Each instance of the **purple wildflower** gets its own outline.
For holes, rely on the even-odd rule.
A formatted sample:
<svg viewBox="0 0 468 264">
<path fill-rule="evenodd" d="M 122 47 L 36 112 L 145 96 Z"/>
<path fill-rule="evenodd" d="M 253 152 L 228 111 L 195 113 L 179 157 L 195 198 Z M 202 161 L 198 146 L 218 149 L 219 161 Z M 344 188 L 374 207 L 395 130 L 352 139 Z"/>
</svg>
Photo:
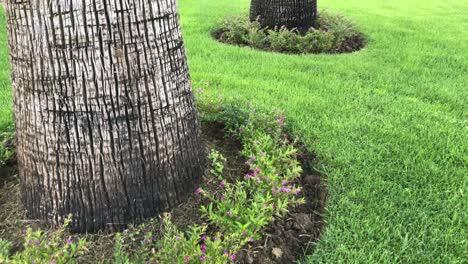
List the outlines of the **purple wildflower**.
<svg viewBox="0 0 468 264">
<path fill-rule="evenodd" d="M 246 174 L 245 177 L 246 179 L 250 179 L 251 177 L 251 175 L 250 174 Z"/>
<path fill-rule="evenodd" d="M 206 256 L 201 256 L 200 259 L 202 261 L 206 261 Z"/>
<path fill-rule="evenodd" d="M 225 255 L 229 255 L 229 252 L 225 250 L 223 253 Z"/>
<path fill-rule="evenodd" d="M 226 213 L 230 216 L 232 216 L 232 214 L 233 214 L 231 210 L 230 210 Z"/>
<path fill-rule="evenodd" d="M 195 191 L 195 194 L 199 195 L 200 193 L 201 195 L 202 189 L 201 188 L 197 188 Z"/>
<path fill-rule="evenodd" d="M 253 156 L 249 159 L 252 161 L 256 161 L 255 157 Z"/>
<path fill-rule="evenodd" d="M 206 254 L 206 249 L 204 244 L 200 244 L 202 245 L 200 247 L 203 254 Z"/>
<path fill-rule="evenodd" d="M 188 256 L 187 255 L 184 259 L 185 262 L 190 262 L 190 257 Z"/>
<path fill-rule="evenodd" d="M 273 195 L 276 195 L 277 194 L 277 190 L 275 189 L 273 189 L 272 192 Z"/>
<path fill-rule="evenodd" d="M 287 184 L 287 181 L 285 180 L 283 180 L 282 183 L 283 186 Z"/>
<path fill-rule="evenodd" d="M 235 260 L 236 258 L 236 254 L 232 254 L 231 256 L 231 260 Z"/>
<path fill-rule="evenodd" d="M 36 246 L 40 246 L 40 241 L 36 241 L 35 244 Z"/>
<path fill-rule="evenodd" d="M 222 187 L 226 186 L 225 185 L 225 182 L 223 181 L 222 181 L 218 184 Z"/>
<path fill-rule="evenodd" d="M 250 165 L 252 164 L 248 161 L 244 163 L 246 164 L 245 165 L 248 167 L 252 166 Z"/>
<path fill-rule="evenodd" d="M 247 234 L 248 233 L 244 230 L 242 233 L 242 235 L 246 236 Z"/>
<path fill-rule="evenodd" d="M 267 132 L 271 132 L 271 128 L 269 126 L 266 130 Z"/>
<path fill-rule="evenodd" d="M 204 241 L 207 239 L 207 235 L 204 235 L 200 238 Z"/>
<path fill-rule="evenodd" d="M 295 192 L 296 195 L 299 195 L 301 191 L 300 189 L 296 189 Z"/>
</svg>

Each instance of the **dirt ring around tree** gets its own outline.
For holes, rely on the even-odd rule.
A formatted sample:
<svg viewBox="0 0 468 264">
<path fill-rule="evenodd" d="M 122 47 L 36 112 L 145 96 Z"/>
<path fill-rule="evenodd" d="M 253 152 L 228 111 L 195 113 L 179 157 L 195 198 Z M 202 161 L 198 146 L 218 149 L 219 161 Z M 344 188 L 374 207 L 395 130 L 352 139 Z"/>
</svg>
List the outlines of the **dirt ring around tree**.
<svg viewBox="0 0 468 264">
<path fill-rule="evenodd" d="M 297 146 L 300 151 L 299 159 L 303 170 L 302 177 L 294 183 L 301 186 L 301 195 L 305 197 L 306 203 L 300 206 L 292 208 L 284 217 L 275 219 L 262 230 L 262 239 L 248 244 L 237 253 L 236 263 L 256 263 L 260 264 L 277 263 L 293 263 L 312 253 L 324 227 L 324 209 L 327 198 L 327 190 L 322 176 L 313 170 L 314 155 L 307 153 L 304 146 Z M 6 166 L 0 169 L 0 237 L 14 243 L 13 251 L 21 250 L 23 230 L 29 227 L 47 229 L 52 227 L 40 221 L 26 220 L 20 201 L 20 191 L 17 174 L 17 165 L 14 159 Z M 246 158 L 241 155 L 242 143 L 225 137 L 224 125 L 218 123 L 203 124 L 203 136 L 208 152 L 212 149 L 219 151 L 227 160 L 225 165 L 224 176 L 228 182 L 233 182 L 242 178 L 246 171 L 245 162 Z M 102 231 L 95 234 L 73 234 L 73 236 L 84 238 L 88 241 L 88 253 L 79 261 L 83 263 L 92 263 L 113 258 L 113 239 L 114 233 L 110 231 Z M 200 206 L 206 203 L 201 197 L 191 193 L 181 204 L 172 210 L 172 222 L 182 230 L 193 224 L 206 225 L 206 221 L 201 217 Z M 199 186 L 208 191 L 216 192 L 219 187 L 208 171 Z M 214 234 L 217 230 L 209 225 L 207 234 Z M 135 227 L 129 226 L 130 231 Z"/>
</svg>

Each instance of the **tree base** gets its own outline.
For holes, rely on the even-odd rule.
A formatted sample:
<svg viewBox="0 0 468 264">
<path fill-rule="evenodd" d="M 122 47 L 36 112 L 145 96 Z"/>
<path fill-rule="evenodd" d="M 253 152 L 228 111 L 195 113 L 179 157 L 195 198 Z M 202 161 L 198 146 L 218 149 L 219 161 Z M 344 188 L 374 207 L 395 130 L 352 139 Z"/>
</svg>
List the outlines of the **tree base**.
<svg viewBox="0 0 468 264">
<path fill-rule="evenodd" d="M 314 244 L 319 238 L 324 225 L 323 214 L 327 196 L 327 191 L 321 176 L 312 170 L 311 164 L 314 160 L 314 156 L 306 152 L 304 147 L 298 147 L 301 151 L 298 158 L 303 169 L 302 177 L 295 184 L 302 187 L 302 194 L 306 200 L 306 204 L 291 209 L 287 215 L 272 222 L 262 230 L 263 237 L 257 241 L 250 243 L 240 250 L 236 260 L 240 263 L 293 263 L 306 254 L 311 254 L 314 248 Z M 25 212 L 21 205 L 20 198 L 20 190 L 17 179 L 8 175 L 2 175 L 0 181 L 5 181 L 5 185 L 0 185 L 0 237 L 14 243 L 13 251 L 19 250 L 23 242 L 22 231 L 27 228 L 37 228 L 55 230 L 54 226 L 49 225 L 43 221 L 25 221 Z M 231 182 L 238 180 L 246 169 L 244 162 L 245 158 L 240 155 L 242 146 L 239 142 L 225 137 L 224 126 L 218 122 L 203 125 L 203 139 L 206 143 L 208 149 L 217 149 L 227 160 L 225 167 L 225 176 L 227 181 Z M 96 234 L 76 235 L 87 239 L 89 252 L 79 259 L 84 263 L 95 263 L 113 258 L 114 250 L 113 234 L 110 229 Z M 178 206 L 172 210 L 172 222 L 183 230 L 186 227 L 195 223 L 202 224 L 200 206 L 207 203 L 207 201 L 192 193 Z M 220 188 L 218 184 L 212 182 L 213 178 L 208 171 L 199 186 L 205 190 L 214 193 Z M 161 230 L 154 221 L 137 227 L 130 225 L 126 226 L 132 233 L 134 229 L 142 230 L 140 235 L 152 230 Z M 15 163 L 2 170 L 13 175 L 17 172 Z M 271 255 L 274 248 L 278 254 L 277 249 L 281 249 L 281 256 Z M 206 232 L 209 236 L 217 231 L 209 228 Z M 255 253 L 250 249 L 256 248 Z"/>
<path fill-rule="evenodd" d="M 367 43 L 363 34 L 356 29 L 355 25 L 346 19 L 342 15 L 320 12 L 315 27 L 300 30 L 296 28 L 289 29 L 285 26 L 272 28 L 262 27 L 261 23 L 257 21 L 252 22 L 246 17 L 241 16 L 228 18 L 223 21 L 222 27 L 212 32 L 212 36 L 219 41 L 223 43 L 241 46 L 246 46 L 266 51 L 292 54 L 323 53 L 335 54 L 356 52 L 365 47 Z"/>
</svg>

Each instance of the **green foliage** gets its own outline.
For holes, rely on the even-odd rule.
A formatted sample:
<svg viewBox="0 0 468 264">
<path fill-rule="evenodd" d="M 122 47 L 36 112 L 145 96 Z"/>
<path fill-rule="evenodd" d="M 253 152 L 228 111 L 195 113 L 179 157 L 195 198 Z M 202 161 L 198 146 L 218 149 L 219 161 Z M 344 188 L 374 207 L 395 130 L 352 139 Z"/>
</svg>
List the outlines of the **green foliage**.
<svg viewBox="0 0 468 264">
<path fill-rule="evenodd" d="M 7 260 L 9 260 L 10 250 L 12 246 L 11 242 L 0 239 L 0 263 L 6 263 Z"/>
<path fill-rule="evenodd" d="M 306 35 L 301 38 L 300 44 L 302 45 L 300 49 L 308 53 L 321 53 L 326 52 L 333 49 L 333 48 L 338 46 L 342 41 L 336 42 L 335 39 L 335 34 L 326 31 L 320 30 L 311 29 Z"/>
<path fill-rule="evenodd" d="M 222 28 L 224 32 L 221 36 L 222 40 L 228 43 L 244 43 L 245 39 L 245 37 L 248 33 L 248 32 L 244 18 L 245 17 L 239 16 L 231 16 L 222 22 Z"/>
<path fill-rule="evenodd" d="M 23 247 L 24 249 L 10 257 L 9 251 L 11 247 L 11 243 L 0 240 L 0 263 L 19 264 L 28 263 L 47 264 L 78 263 L 76 258 L 85 253 L 86 247 L 85 249 L 86 241 L 80 239 L 76 241 L 73 241 L 72 237 L 66 235 L 65 232 L 66 228 L 71 221 L 71 217 L 69 217 L 60 228 L 59 226 L 55 231 L 46 231 L 38 230 L 34 231 L 30 228 L 27 229 L 25 234 Z"/>
<path fill-rule="evenodd" d="M 299 33 L 295 30 L 290 30 L 284 27 L 279 28 L 281 29 L 276 28 L 273 30 L 268 30 L 268 41 L 270 45 L 271 50 L 279 52 L 283 52 L 300 53 L 301 51 L 301 37 Z"/>
<path fill-rule="evenodd" d="M 312 30 L 315 31 L 319 31 L 329 33 L 333 38 L 331 47 L 335 47 L 339 45 L 348 38 L 358 35 L 358 30 L 357 32 L 356 26 L 353 22 L 345 18 L 342 14 L 329 12 L 330 11 L 323 10 L 317 18 L 317 23 L 321 30 Z"/>
<path fill-rule="evenodd" d="M 247 16 L 232 16 L 227 18 L 221 22 L 221 33 L 219 39 L 220 41 L 233 44 L 246 45 L 256 48 L 278 52 L 293 53 L 319 53 L 334 52 L 349 38 L 360 35 L 353 23 L 339 14 L 335 14 L 325 11 L 319 13 L 317 21 L 318 28 L 312 28 L 303 35 L 295 29 L 288 29 L 284 27 L 271 29 L 267 28 L 261 28 L 260 23 L 256 21 L 251 22 Z"/>
<path fill-rule="evenodd" d="M 262 29 L 259 22 L 257 21 L 252 21 L 254 22 L 247 21 L 246 24 L 246 28 L 247 34 L 243 37 L 244 43 L 255 48 L 262 49 L 266 48 L 268 45 L 268 37 L 266 31 Z"/>
<path fill-rule="evenodd" d="M 16 153 L 15 142 L 15 134 L 14 129 L 11 127 L 0 133 L 0 167 L 5 165 L 14 155 Z"/>
<path fill-rule="evenodd" d="M 208 259 L 213 263 L 226 263 L 230 256 L 223 254 L 223 249 L 227 247 L 224 239 L 212 239 L 204 235 L 207 226 L 201 226 L 195 225 L 188 227 L 188 231 L 182 232 L 172 223 L 170 214 L 165 214 L 163 218 L 163 225 L 160 231 L 162 237 L 156 237 L 157 234 L 150 232 L 146 233 L 143 240 L 132 250 L 132 254 L 127 253 L 125 249 L 125 242 L 121 234 L 117 234 L 115 240 L 114 263 L 118 264 L 137 263 L 198 263 Z M 218 233 L 218 238 L 222 236 Z M 126 234 L 128 236 L 133 234 Z"/>
<path fill-rule="evenodd" d="M 210 173 L 216 177 L 220 180 L 223 180 L 222 175 L 224 168 L 224 164 L 226 161 L 225 157 L 217 151 L 213 149 L 209 155 L 209 157 L 208 157 L 211 161 L 211 168 Z"/>
</svg>

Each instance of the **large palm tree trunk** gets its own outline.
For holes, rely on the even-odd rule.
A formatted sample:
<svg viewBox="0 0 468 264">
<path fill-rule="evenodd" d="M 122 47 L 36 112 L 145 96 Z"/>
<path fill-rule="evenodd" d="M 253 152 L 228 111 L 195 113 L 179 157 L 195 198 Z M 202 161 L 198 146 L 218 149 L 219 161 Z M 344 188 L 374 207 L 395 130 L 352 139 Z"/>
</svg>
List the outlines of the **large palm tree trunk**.
<svg viewBox="0 0 468 264">
<path fill-rule="evenodd" d="M 258 19 L 262 27 L 268 27 L 272 29 L 284 26 L 289 29 L 295 28 L 304 33 L 311 27 L 314 26 L 317 13 L 317 0 L 251 0 L 250 19 L 253 21 Z"/>
<path fill-rule="evenodd" d="M 176 205 L 186 193 L 193 191 L 193 187 L 204 171 L 204 156 L 196 110 L 194 105 L 185 52 L 178 19 L 176 0 L 27 0 L 23 1 L 7 0 L 7 11 L 14 97 L 14 110 L 17 130 L 18 154 L 24 204 L 30 217 L 45 219 L 53 223 L 59 223 L 69 214 L 73 214 L 72 227 L 78 231 L 92 231 L 108 226 L 120 228 L 131 222 L 138 222 Z"/>
</svg>

